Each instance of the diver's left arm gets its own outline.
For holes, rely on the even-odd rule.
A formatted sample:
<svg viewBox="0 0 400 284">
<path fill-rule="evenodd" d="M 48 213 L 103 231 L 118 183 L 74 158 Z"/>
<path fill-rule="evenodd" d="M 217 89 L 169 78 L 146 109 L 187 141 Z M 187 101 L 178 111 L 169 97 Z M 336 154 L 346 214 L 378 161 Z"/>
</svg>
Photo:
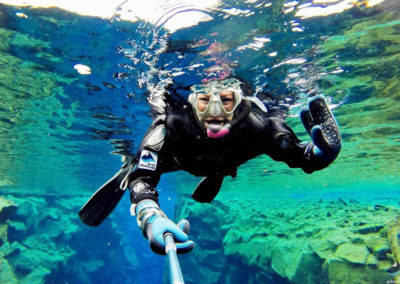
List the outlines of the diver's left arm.
<svg viewBox="0 0 400 284">
<path fill-rule="evenodd" d="M 326 167 L 334 161 L 340 152 L 341 146 L 341 138 L 338 126 L 333 114 L 330 110 L 324 97 L 317 96 L 310 99 L 308 103 L 308 107 L 302 109 L 300 113 L 300 118 L 305 128 L 311 137 L 312 142 L 303 142 L 298 139 L 294 133 L 282 120 L 272 120 L 270 129 L 274 129 L 271 136 L 272 142 L 266 153 L 274 159 L 285 162 L 291 167 L 297 167 L 301 168 L 307 173 L 311 173 L 316 170 L 320 170 Z"/>
</svg>

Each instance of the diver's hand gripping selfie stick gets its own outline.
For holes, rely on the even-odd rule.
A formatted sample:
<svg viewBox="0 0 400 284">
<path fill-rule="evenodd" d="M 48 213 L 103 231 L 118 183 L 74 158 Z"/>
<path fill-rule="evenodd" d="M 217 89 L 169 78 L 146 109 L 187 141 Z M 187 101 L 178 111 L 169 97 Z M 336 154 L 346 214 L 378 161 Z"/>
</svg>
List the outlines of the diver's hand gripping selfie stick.
<svg viewBox="0 0 400 284">
<path fill-rule="evenodd" d="M 165 245 L 166 243 L 165 251 L 168 257 L 169 262 L 170 282 L 172 284 L 184 284 L 184 282 L 182 274 L 178 260 L 176 250 L 177 252 L 177 250 L 172 233 L 167 233 L 164 235 Z"/>
</svg>

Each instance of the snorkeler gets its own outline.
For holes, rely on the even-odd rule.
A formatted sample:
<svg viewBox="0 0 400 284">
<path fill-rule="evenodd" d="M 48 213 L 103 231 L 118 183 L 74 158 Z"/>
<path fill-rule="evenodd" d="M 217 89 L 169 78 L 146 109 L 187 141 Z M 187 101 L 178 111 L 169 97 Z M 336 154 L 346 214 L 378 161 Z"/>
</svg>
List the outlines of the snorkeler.
<svg viewBox="0 0 400 284">
<path fill-rule="evenodd" d="M 244 96 L 243 83 L 235 78 L 222 80 L 215 80 L 191 87 L 191 93 L 186 104 L 177 112 L 165 102 L 163 111 L 156 115 L 140 146 L 137 156 L 134 160 L 128 161 L 114 177 L 96 192 L 80 211 L 81 220 L 88 225 L 97 226 L 107 217 L 117 204 L 125 189 L 129 188 L 132 204 L 131 213 L 136 216 L 139 227 L 148 240 L 153 251 L 160 254 L 165 254 L 164 233 L 169 232 L 174 235 L 178 253 L 188 252 L 194 247 L 194 243 L 188 239 L 189 224 L 187 220 L 183 220 L 176 224 L 168 218 L 159 206 L 156 187 L 163 173 L 180 170 L 186 171 L 196 176 L 204 177 L 193 192 L 192 198 L 200 202 L 211 202 L 219 192 L 225 176 L 236 176 L 238 167 L 247 161 L 261 154 L 268 154 L 273 160 L 285 162 L 290 168 L 299 168 L 308 173 L 325 168 L 336 159 L 341 148 L 341 139 L 337 123 L 325 100 L 321 95 L 310 99 L 307 106 L 300 111 L 300 118 L 305 128 L 311 137 L 312 142 L 301 142 L 281 118 L 268 116 L 266 107 L 257 98 Z"/>
</svg>

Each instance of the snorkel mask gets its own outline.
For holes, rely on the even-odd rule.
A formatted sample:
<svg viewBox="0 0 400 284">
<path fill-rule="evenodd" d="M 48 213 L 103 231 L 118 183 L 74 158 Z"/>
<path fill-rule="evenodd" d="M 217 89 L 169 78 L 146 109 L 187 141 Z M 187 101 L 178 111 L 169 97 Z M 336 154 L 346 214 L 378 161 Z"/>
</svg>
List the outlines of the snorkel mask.
<svg viewBox="0 0 400 284">
<path fill-rule="evenodd" d="M 235 111 L 242 99 L 242 91 L 240 87 L 241 81 L 231 78 L 221 81 L 211 81 L 206 84 L 196 85 L 191 87 L 192 94 L 189 96 L 188 101 L 192 105 L 200 125 L 204 126 L 208 121 L 206 129 L 208 138 L 218 138 L 226 136 L 229 132 L 231 122 Z M 221 98 L 221 92 L 232 92 L 233 96 L 233 108 L 231 104 L 227 107 L 224 103 L 224 97 Z M 223 121 L 216 121 L 216 123 L 209 123 L 208 119 L 217 118 L 225 120 Z M 199 99 L 203 99 L 201 103 L 203 107 L 199 110 Z M 204 108 L 204 103 L 207 106 Z"/>
</svg>

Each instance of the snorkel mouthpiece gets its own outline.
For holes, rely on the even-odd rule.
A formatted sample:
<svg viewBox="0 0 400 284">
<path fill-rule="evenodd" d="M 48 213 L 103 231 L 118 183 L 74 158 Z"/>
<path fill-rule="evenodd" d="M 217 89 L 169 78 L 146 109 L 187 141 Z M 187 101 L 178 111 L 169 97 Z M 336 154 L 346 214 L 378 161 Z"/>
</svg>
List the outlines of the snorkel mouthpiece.
<svg viewBox="0 0 400 284">
<path fill-rule="evenodd" d="M 209 125 L 209 127 L 207 129 L 207 136 L 210 138 L 221 138 L 227 135 L 230 132 L 229 125 L 230 127 L 229 123 L 227 126 L 213 125 Z"/>
<path fill-rule="evenodd" d="M 192 92 L 188 98 L 189 103 L 191 104 L 194 110 L 197 121 L 206 131 L 207 136 L 210 138 L 220 138 L 225 136 L 230 133 L 230 123 L 233 119 L 235 110 L 239 105 L 242 99 L 242 91 L 240 87 L 241 82 L 236 79 L 233 78 L 220 81 L 211 81 L 205 84 L 191 86 Z M 210 118 L 216 118 L 217 123 L 207 122 Z M 231 91 L 230 95 L 224 94 Z M 222 123 L 221 120 L 225 120 Z"/>
</svg>

